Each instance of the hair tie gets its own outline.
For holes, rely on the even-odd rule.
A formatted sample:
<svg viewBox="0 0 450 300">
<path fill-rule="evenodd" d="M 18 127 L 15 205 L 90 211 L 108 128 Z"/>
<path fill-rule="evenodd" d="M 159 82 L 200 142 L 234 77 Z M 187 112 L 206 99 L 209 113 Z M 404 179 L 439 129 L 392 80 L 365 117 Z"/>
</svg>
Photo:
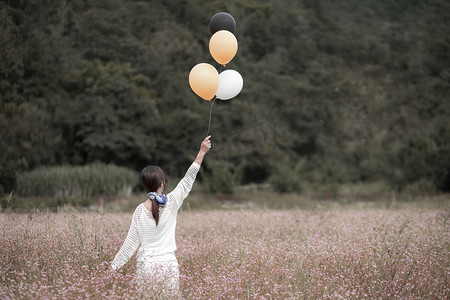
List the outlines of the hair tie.
<svg viewBox="0 0 450 300">
<path fill-rule="evenodd" d="M 163 194 L 158 194 L 155 192 L 151 192 L 147 194 L 148 199 L 151 200 L 156 200 L 156 202 L 162 205 L 166 204 L 167 200 L 167 196 Z"/>
</svg>

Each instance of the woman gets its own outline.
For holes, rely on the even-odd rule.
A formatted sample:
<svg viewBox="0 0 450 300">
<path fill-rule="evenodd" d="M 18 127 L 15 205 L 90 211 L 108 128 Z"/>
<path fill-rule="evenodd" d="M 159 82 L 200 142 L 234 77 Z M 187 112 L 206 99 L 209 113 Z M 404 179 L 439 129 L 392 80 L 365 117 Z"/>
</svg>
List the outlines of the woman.
<svg viewBox="0 0 450 300">
<path fill-rule="evenodd" d="M 183 202 L 191 190 L 205 155 L 211 147 L 210 135 L 203 140 L 196 158 L 187 171 L 184 177 L 172 192 L 166 195 L 162 194 L 165 187 L 165 180 L 163 171 L 157 166 L 148 166 L 141 171 L 141 181 L 147 193 L 148 200 L 138 205 L 133 214 L 130 228 L 124 243 L 111 264 L 114 271 L 125 265 L 138 248 L 137 261 L 137 279 L 148 286 L 161 288 L 166 293 L 178 295 L 179 275 L 178 263 L 174 253 L 176 249 L 175 236 L 177 213 Z"/>
</svg>

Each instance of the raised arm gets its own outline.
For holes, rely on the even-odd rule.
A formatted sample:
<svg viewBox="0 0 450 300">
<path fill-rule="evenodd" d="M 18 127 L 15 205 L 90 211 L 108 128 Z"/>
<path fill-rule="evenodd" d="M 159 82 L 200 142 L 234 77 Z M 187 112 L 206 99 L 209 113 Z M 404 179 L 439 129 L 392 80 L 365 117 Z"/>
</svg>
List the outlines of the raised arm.
<svg viewBox="0 0 450 300">
<path fill-rule="evenodd" d="M 180 208 L 184 200 L 188 195 L 191 190 L 194 183 L 201 164 L 203 160 L 205 155 L 211 147 L 211 142 L 210 140 L 211 136 L 207 136 L 202 142 L 198 153 L 195 160 L 191 165 L 184 176 L 173 191 L 167 195 L 168 197 L 174 199 L 176 202 L 176 209 Z"/>
</svg>

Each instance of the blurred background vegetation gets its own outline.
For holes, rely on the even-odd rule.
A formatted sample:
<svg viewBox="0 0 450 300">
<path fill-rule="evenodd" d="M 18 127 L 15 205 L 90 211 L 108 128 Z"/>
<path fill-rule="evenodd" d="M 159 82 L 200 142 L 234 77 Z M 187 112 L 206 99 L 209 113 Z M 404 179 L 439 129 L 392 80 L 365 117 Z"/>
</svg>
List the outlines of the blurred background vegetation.
<svg viewBox="0 0 450 300">
<path fill-rule="evenodd" d="M 203 190 L 209 192 L 232 193 L 238 185 L 269 184 L 274 192 L 303 193 L 313 190 L 337 193 L 345 186 L 382 184 L 389 191 L 450 192 L 450 2 L 443 0 L 426 1 L 414 0 L 369 1 L 365 0 L 202 1 L 198 0 L 134 1 L 116 0 L 13 0 L 0 2 L 0 194 L 9 195 L 28 176 L 30 171 L 44 167 L 89 165 L 93 163 L 121 166 L 136 173 L 148 164 L 160 165 L 172 179 L 181 177 L 194 157 L 207 130 L 210 103 L 199 98 L 189 89 L 188 76 L 190 69 L 199 62 L 215 64 L 208 51 L 210 17 L 224 10 L 235 18 L 237 25 L 236 35 L 239 45 L 237 56 L 226 66 L 241 73 L 244 79 L 244 89 L 234 100 L 216 102 L 213 109 L 212 130 L 214 148 L 208 155 L 200 180 Z"/>
</svg>

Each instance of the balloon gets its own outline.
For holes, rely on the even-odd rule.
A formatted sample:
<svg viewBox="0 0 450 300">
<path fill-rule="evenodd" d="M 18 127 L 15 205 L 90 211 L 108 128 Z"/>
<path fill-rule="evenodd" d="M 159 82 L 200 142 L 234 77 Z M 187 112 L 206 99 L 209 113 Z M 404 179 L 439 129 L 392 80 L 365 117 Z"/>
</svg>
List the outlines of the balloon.
<svg viewBox="0 0 450 300">
<path fill-rule="evenodd" d="M 210 23 L 210 31 L 212 35 L 218 31 L 223 30 L 231 31 L 229 32 L 234 33 L 236 29 L 236 23 L 233 17 L 229 14 L 224 12 L 221 12 L 216 14 L 211 18 Z"/>
<path fill-rule="evenodd" d="M 212 56 L 218 63 L 224 65 L 231 61 L 237 53 L 238 44 L 234 34 L 226 30 L 220 30 L 213 35 L 210 40 L 209 45 L 209 49 Z"/>
<path fill-rule="evenodd" d="M 216 98 L 223 100 L 228 100 L 238 95 L 243 87 L 243 79 L 241 75 L 237 71 L 229 69 L 224 71 L 219 74 L 219 85 L 216 94 Z"/>
<path fill-rule="evenodd" d="M 189 76 L 189 84 L 194 93 L 206 100 L 210 101 L 214 96 L 217 90 L 219 82 L 219 76 L 217 71 L 212 65 L 205 63 L 199 63 L 191 69 Z"/>
</svg>

